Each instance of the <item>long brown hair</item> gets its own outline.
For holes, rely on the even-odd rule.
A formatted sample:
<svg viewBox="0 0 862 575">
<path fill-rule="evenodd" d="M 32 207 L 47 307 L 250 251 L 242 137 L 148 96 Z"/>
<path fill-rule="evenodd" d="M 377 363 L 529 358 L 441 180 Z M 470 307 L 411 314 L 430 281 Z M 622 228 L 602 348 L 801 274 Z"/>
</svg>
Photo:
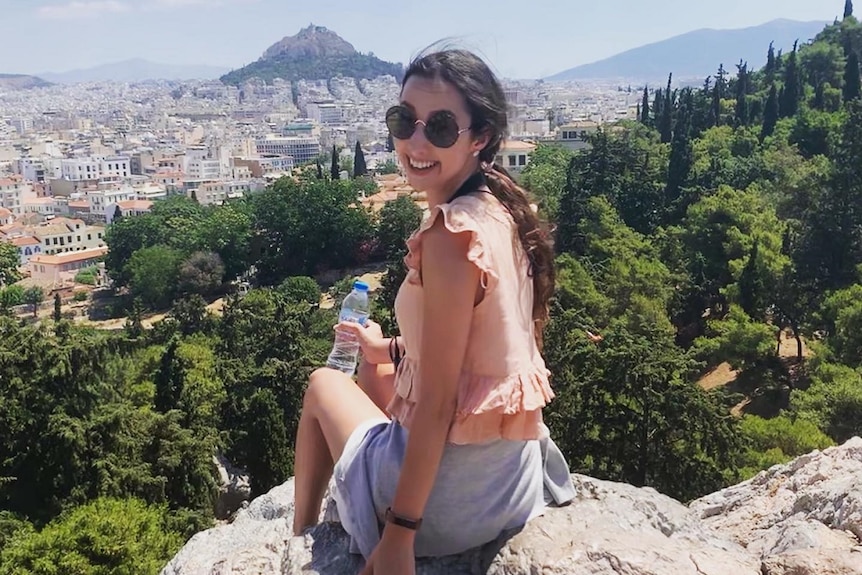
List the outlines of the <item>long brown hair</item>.
<svg viewBox="0 0 862 575">
<path fill-rule="evenodd" d="M 454 86 L 464 97 L 472 119 L 471 130 L 475 135 L 486 134 L 489 139 L 488 145 L 479 153 L 479 160 L 484 166 L 489 190 L 509 211 L 517 227 L 519 238 L 530 264 L 529 270 L 534 286 L 533 319 L 536 324 L 536 340 L 541 345 L 542 330 L 549 317 L 549 307 L 555 284 L 554 253 L 547 230 L 533 209 L 527 192 L 517 184 L 503 167 L 494 164 L 494 160 L 506 136 L 508 129 L 508 108 L 503 88 L 493 72 L 483 60 L 470 51 L 454 49 L 431 52 L 414 59 L 407 68 L 402 83 L 402 87 L 412 75 L 430 79 L 438 77 Z"/>
</svg>

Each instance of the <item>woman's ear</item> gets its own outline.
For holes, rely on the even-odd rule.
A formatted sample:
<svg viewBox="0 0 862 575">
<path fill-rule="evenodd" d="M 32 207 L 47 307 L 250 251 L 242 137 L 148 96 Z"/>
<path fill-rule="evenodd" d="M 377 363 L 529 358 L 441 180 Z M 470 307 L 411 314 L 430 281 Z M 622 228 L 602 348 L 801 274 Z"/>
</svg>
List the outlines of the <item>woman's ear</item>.
<svg viewBox="0 0 862 575">
<path fill-rule="evenodd" d="M 474 156 L 478 156 L 488 145 L 491 139 L 488 130 L 483 130 L 476 138 L 473 143 Z"/>
</svg>

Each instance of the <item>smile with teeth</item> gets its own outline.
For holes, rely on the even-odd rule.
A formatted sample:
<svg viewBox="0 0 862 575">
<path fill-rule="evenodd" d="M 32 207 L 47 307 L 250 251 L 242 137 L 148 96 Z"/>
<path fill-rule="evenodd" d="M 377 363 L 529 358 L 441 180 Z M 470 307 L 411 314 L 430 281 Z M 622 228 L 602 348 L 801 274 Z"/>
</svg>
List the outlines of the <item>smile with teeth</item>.
<svg viewBox="0 0 862 575">
<path fill-rule="evenodd" d="M 429 161 L 421 162 L 414 159 L 408 157 L 409 162 L 411 167 L 415 169 L 421 170 L 428 169 L 436 165 L 438 162 Z"/>
</svg>

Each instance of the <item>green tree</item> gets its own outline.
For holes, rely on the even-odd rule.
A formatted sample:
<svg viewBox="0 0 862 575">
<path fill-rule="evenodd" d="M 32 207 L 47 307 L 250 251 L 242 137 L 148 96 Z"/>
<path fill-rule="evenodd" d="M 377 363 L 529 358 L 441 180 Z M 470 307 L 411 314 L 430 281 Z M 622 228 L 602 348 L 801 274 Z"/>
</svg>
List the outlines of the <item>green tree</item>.
<svg viewBox="0 0 862 575">
<path fill-rule="evenodd" d="M 378 174 L 384 175 L 391 174 L 397 174 L 399 170 L 397 163 L 393 159 L 388 159 L 380 164 L 378 164 L 375 170 Z"/>
<path fill-rule="evenodd" d="M 274 393 L 269 389 L 260 389 L 251 396 L 246 414 L 248 421 L 247 425 L 249 442 L 247 449 L 249 454 L 249 464 L 248 468 L 251 478 L 252 495 L 256 496 L 264 493 L 288 479 L 293 465 L 293 456 L 292 445 L 289 441 L 284 417 Z"/>
<path fill-rule="evenodd" d="M 322 165 L 319 158 L 318 159 L 316 163 L 316 175 L 317 179 L 323 179 L 323 174 Z"/>
<path fill-rule="evenodd" d="M 24 302 L 32 306 L 33 318 L 37 317 L 38 308 L 45 298 L 44 290 L 38 286 L 31 286 L 33 287 L 26 288 L 23 295 Z"/>
<path fill-rule="evenodd" d="M 418 229 L 422 219 L 422 212 L 410 196 L 402 195 L 392 201 L 386 203 L 380 211 L 377 233 L 377 238 L 380 255 L 387 261 L 398 261 L 406 255 L 406 240 L 412 233 Z"/>
<path fill-rule="evenodd" d="M 115 207 L 112 218 L 111 223 L 117 222 L 121 220 L 123 216 L 122 211 L 118 203 Z"/>
<path fill-rule="evenodd" d="M 641 123 L 647 126 L 651 126 L 650 119 L 650 113 L 649 96 L 648 87 L 649 86 L 645 85 L 643 90 L 642 103 L 641 101 L 640 114 L 639 119 Z"/>
<path fill-rule="evenodd" d="M 61 310 L 62 310 L 61 303 L 61 299 L 58 291 L 54 296 L 53 320 L 58 323 L 62 319 L 62 315 Z"/>
<path fill-rule="evenodd" d="M 744 126 L 749 124 L 750 114 L 747 97 L 750 89 L 750 74 L 748 70 L 747 62 L 740 61 L 737 65 L 738 73 L 736 80 L 736 90 L 735 121 L 737 126 Z"/>
<path fill-rule="evenodd" d="M 292 276 L 285 279 L 279 286 L 277 291 L 283 295 L 289 303 L 297 303 L 304 302 L 315 306 L 319 305 L 321 297 L 321 290 L 319 285 L 316 280 L 308 276 Z"/>
<path fill-rule="evenodd" d="M 370 215 L 358 202 L 360 191 L 373 189 L 375 184 L 364 179 L 344 181 L 321 181 L 315 179 L 296 181 L 284 178 L 263 192 L 253 196 L 255 226 L 260 249 L 256 265 L 259 279 L 264 285 L 276 285 L 287 277 L 297 275 L 313 275 L 328 269 L 348 267 L 367 260 L 372 251 L 373 229 Z"/>
<path fill-rule="evenodd" d="M 186 366 L 178 354 L 179 340 L 173 337 L 168 344 L 162 356 L 159 368 L 154 377 L 155 390 L 154 405 L 155 409 L 163 413 L 178 408 L 184 384 Z"/>
<path fill-rule="evenodd" d="M 859 99 L 862 94 L 862 81 L 860 81 L 860 68 L 858 56 L 855 51 L 851 51 L 847 59 L 845 67 L 843 93 L 844 102 L 848 102 Z"/>
<path fill-rule="evenodd" d="M 39 532 L 30 532 L 14 537 L 0 553 L 0 575 L 27 573 L 35 575 L 53 575 L 63 573 L 73 573 L 81 575 L 148 575 L 158 572 L 182 546 L 183 536 L 172 528 L 166 506 L 151 506 L 138 499 L 101 498 L 76 508 L 52 522 Z"/>
<path fill-rule="evenodd" d="M 674 100 L 674 94 L 671 89 L 672 78 L 672 74 L 669 74 L 666 90 L 663 95 L 664 101 L 661 110 L 661 115 L 657 124 L 661 137 L 661 143 L 670 143 L 672 136 Z"/>
<path fill-rule="evenodd" d="M 203 295 L 205 296 L 215 293 L 222 287 L 225 268 L 219 255 L 214 252 L 201 252 L 193 253 L 179 265 L 178 276 L 179 287 L 180 292 Z"/>
<path fill-rule="evenodd" d="M 340 179 L 340 169 L 338 153 L 335 144 L 333 144 L 331 154 L 331 159 L 330 176 L 332 181 L 336 181 Z"/>
<path fill-rule="evenodd" d="M 220 258 L 224 267 L 223 281 L 231 281 L 246 272 L 252 263 L 250 254 L 254 232 L 252 228 L 253 214 L 253 204 L 245 200 L 232 200 L 222 205 L 209 208 L 204 218 L 197 227 L 193 250 L 186 246 L 187 251 L 215 252 Z"/>
<path fill-rule="evenodd" d="M 843 14 L 843 18 L 847 18 L 853 15 L 853 5 L 852 0 L 845 0 L 845 5 Z"/>
<path fill-rule="evenodd" d="M 132 295 L 141 299 L 144 304 L 156 308 L 167 307 L 172 300 L 177 289 L 180 264 L 182 260 L 182 254 L 178 250 L 162 245 L 157 245 L 135 251 L 126 265 L 128 269 L 129 281 Z"/>
<path fill-rule="evenodd" d="M 797 47 L 797 43 L 794 43 L 794 47 L 784 66 L 784 81 L 782 90 L 779 99 L 779 117 L 784 118 L 795 116 L 799 108 L 799 104 L 803 93 L 803 88 L 798 68 Z"/>
<path fill-rule="evenodd" d="M 778 94 L 775 84 L 772 84 L 770 88 L 765 107 L 764 116 L 761 132 L 761 141 L 765 139 L 773 134 L 778 120 L 779 113 Z"/>
<path fill-rule="evenodd" d="M 690 90 L 686 90 L 680 100 L 680 105 L 677 115 L 677 120 L 671 143 L 671 148 L 664 202 L 664 223 L 668 224 L 679 220 L 684 213 L 690 200 L 683 197 L 683 189 L 689 178 L 693 161 L 691 138 L 691 114 L 692 96 Z"/>
<path fill-rule="evenodd" d="M 771 41 L 769 45 L 766 64 L 763 70 L 767 84 L 774 84 L 775 74 L 777 69 L 774 46 L 774 41 Z"/>
<path fill-rule="evenodd" d="M 354 156 L 353 177 L 355 178 L 367 175 L 367 168 L 364 153 L 358 140 L 357 141 L 355 147 Z"/>
<path fill-rule="evenodd" d="M 549 368 L 554 372 L 557 398 L 546 411 L 546 419 L 554 437 L 573 468 L 597 477 L 653 487 L 665 494 L 686 501 L 719 488 L 735 478 L 735 462 L 740 446 L 732 421 L 724 415 L 722 408 L 687 378 L 692 369 L 691 360 L 672 342 L 672 332 L 650 327 L 650 321 L 642 322 L 646 333 L 635 335 L 619 324 L 603 332 L 604 340 L 597 346 L 585 339 L 577 317 L 566 313 L 555 316 L 548 328 L 545 345 Z"/>
<path fill-rule="evenodd" d="M 566 170 L 574 154 L 565 147 L 541 143 L 533 152 L 529 163 L 520 174 L 521 184 L 535 196 L 543 213 L 551 220 L 555 220 L 558 214 L 559 204 L 566 182 Z"/>
<path fill-rule="evenodd" d="M 18 281 L 22 277 L 18 271 L 20 260 L 17 247 L 10 243 L 4 241 L 0 241 L 0 287 L 12 284 Z"/>
</svg>

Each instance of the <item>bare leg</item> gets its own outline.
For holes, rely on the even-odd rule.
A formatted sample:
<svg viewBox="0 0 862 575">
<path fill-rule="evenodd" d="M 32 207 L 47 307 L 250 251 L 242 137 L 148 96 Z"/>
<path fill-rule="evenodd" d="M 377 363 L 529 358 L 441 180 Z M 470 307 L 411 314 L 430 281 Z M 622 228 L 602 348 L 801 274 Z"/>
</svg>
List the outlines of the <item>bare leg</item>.
<svg viewBox="0 0 862 575">
<path fill-rule="evenodd" d="M 386 409 L 394 394 L 395 390 L 394 384 L 395 374 L 395 367 L 392 363 L 380 364 L 371 364 L 362 359 L 358 367 L 357 373 L 359 386 L 381 411 L 385 413 Z"/>
<path fill-rule="evenodd" d="M 339 458 L 350 435 L 360 424 L 374 418 L 385 418 L 384 414 L 354 382 L 351 378 L 336 370 L 321 368 L 312 373 L 305 393 L 302 411 L 298 428 L 295 452 L 295 477 L 294 534 L 299 535 L 304 529 L 317 523 L 324 494 L 333 470 L 334 463 Z"/>
</svg>

